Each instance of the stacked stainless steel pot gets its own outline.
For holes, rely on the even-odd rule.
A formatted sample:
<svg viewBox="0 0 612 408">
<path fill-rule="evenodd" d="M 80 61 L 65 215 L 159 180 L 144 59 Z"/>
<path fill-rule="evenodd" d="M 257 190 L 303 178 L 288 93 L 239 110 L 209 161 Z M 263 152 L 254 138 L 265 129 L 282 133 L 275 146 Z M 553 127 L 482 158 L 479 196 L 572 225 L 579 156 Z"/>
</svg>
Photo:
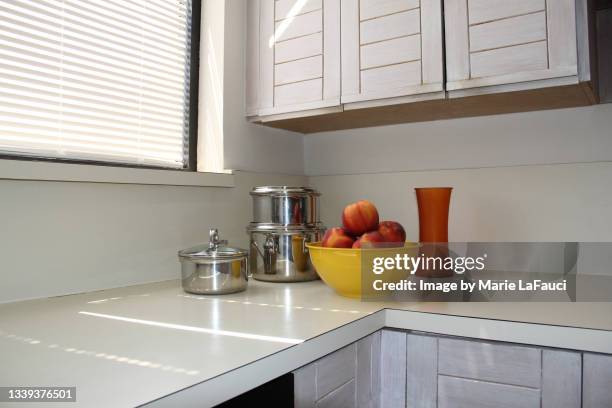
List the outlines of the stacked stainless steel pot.
<svg viewBox="0 0 612 408">
<path fill-rule="evenodd" d="M 264 281 L 285 282 L 297 282 L 318 279 L 316 272 L 311 264 L 306 243 L 320 240 L 325 230 L 319 219 L 319 199 L 320 193 L 313 189 L 302 187 L 272 186 L 255 187 L 250 193 L 253 207 L 253 220 L 247 228 L 250 238 L 249 265 L 253 278 Z"/>
</svg>

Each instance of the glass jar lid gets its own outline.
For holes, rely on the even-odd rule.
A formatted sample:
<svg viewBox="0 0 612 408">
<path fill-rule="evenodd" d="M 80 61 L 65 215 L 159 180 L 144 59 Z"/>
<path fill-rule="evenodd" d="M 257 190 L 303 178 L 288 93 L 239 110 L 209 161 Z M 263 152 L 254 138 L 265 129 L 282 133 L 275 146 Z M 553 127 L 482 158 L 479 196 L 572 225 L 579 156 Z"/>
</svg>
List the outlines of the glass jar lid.
<svg viewBox="0 0 612 408">
<path fill-rule="evenodd" d="M 228 242 L 225 240 L 220 240 L 217 229 L 210 229 L 209 234 L 209 243 L 200 245 L 179 251 L 179 258 L 182 258 L 194 260 L 228 260 L 241 259 L 248 256 L 248 251 L 238 248 L 228 246 Z"/>
</svg>

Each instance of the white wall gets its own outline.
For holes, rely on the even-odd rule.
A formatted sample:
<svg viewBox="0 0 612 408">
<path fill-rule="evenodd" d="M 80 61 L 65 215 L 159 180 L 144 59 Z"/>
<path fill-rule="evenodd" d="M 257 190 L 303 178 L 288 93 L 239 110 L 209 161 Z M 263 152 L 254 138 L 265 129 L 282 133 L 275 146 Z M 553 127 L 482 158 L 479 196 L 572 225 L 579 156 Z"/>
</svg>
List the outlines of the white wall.
<svg viewBox="0 0 612 408">
<path fill-rule="evenodd" d="M 284 176 L 237 172 L 235 188 L 190 187 L 60 182 L 0 180 L 0 303 L 13 300 L 60 295 L 177 278 L 181 275 L 176 251 L 208 240 L 208 228 L 218 227 L 223 237 L 230 240 L 231 244 L 248 248 L 248 237 L 244 229 L 251 219 L 249 190 L 255 185 L 278 184 L 302 185 L 307 181 L 302 176 Z"/>
<path fill-rule="evenodd" d="M 456 242 L 485 242 L 494 241 L 519 242 L 612 241 L 612 193 L 609 188 L 612 177 L 612 163 L 591 163 L 587 164 L 574 164 L 426 171 L 310 177 L 310 185 L 321 191 L 321 210 L 324 223 L 329 227 L 341 224 L 340 215 L 345 204 L 364 198 L 371 200 L 377 205 L 382 219 L 399 221 L 405 226 L 409 240 L 418 241 L 418 215 L 414 188 L 426 186 L 450 186 L 454 188 L 451 199 L 449 226 L 449 240 Z"/>
<path fill-rule="evenodd" d="M 489 116 L 418 123 L 322 133 L 304 136 L 306 175 L 356 174 L 386 172 L 509 166 L 521 165 L 612 161 L 612 104 L 590 107 Z"/>
<path fill-rule="evenodd" d="M 609 188 L 612 170 L 612 104 L 593 107 L 460 119 L 323 133 L 305 136 L 305 162 L 310 185 L 322 190 L 322 218 L 328 226 L 339 225 L 343 205 L 361 198 L 370 199 L 377 204 L 384 219 L 396 219 L 406 226 L 409 239 L 418 240 L 418 217 L 413 187 L 434 186 L 454 186 L 451 208 L 449 238 L 454 241 L 612 241 L 612 192 Z"/>
</svg>

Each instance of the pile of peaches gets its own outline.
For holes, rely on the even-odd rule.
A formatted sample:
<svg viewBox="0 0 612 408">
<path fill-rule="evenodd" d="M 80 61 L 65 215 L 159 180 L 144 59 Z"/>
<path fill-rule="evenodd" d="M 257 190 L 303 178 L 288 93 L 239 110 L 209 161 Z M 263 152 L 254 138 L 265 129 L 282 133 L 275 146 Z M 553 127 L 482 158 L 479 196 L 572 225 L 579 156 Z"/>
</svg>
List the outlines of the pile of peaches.
<svg viewBox="0 0 612 408">
<path fill-rule="evenodd" d="M 406 236 L 405 230 L 400 223 L 393 221 L 385 221 L 379 222 L 379 216 L 378 211 L 374 204 L 366 200 L 360 200 L 345 207 L 342 214 L 342 227 L 336 227 L 328 229 L 325 234 L 322 241 L 322 246 L 332 248 L 351 248 L 374 247 L 400 247 L 404 245 Z"/>
</svg>

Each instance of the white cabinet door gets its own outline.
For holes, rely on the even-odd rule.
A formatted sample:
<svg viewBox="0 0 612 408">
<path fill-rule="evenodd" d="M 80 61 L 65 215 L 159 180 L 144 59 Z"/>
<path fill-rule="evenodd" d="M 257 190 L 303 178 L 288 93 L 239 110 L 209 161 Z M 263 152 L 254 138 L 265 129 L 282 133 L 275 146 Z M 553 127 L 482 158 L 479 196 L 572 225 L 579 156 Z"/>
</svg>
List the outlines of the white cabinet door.
<svg viewBox="0 0 612 408">
<path fill-rule="evenodd" d="M 341 46 L 342 50 L 342 103 L 349 103 L 436 93 L 436 97 L 444 97 L 443 90 L 442 19 L 441 0 L 341 0 L 342 20 Z"/>
<path fill-rule="evenodd" d="M 259 40 L 260 4 L 260 0 L 249 0 L 247 3 L 247 43 L 246 66 L 246 115 L 249 117 L 257 116 L 259 112 L 259 100 L 260 62 L 259 57 L 260 53 Z"/>
<path fill-rule="evenodd" d="M 263 116 L 330 107 L 340 105 L 340 0 L 258 0 L 259 32 L 255 35 L 257 39 L 249 38 L 249 47 L 257 40 L 259 47 L 258 59 L 259 63 L 258 70 L 250 66 L 251 78 L 257 77 L 257 114 Z M 250 11 L 251 15 L 255 15 L 257 11 Z M 249 5 L 254 9 L 257 5 Z M 250 97 L 251 105 L 254 99 Z"/>
<path fill-rule="evenodd" d="M 557 77 L 555 85 L 578 82 L 576 22 L 576 0 L 444 0 L 447 82 L 446 89 L 450 91 L 482 87 L 533 82 L 531 86 L 525 85 L 522 89 L 545 85 L 546 81 Z"/>
</svg>

